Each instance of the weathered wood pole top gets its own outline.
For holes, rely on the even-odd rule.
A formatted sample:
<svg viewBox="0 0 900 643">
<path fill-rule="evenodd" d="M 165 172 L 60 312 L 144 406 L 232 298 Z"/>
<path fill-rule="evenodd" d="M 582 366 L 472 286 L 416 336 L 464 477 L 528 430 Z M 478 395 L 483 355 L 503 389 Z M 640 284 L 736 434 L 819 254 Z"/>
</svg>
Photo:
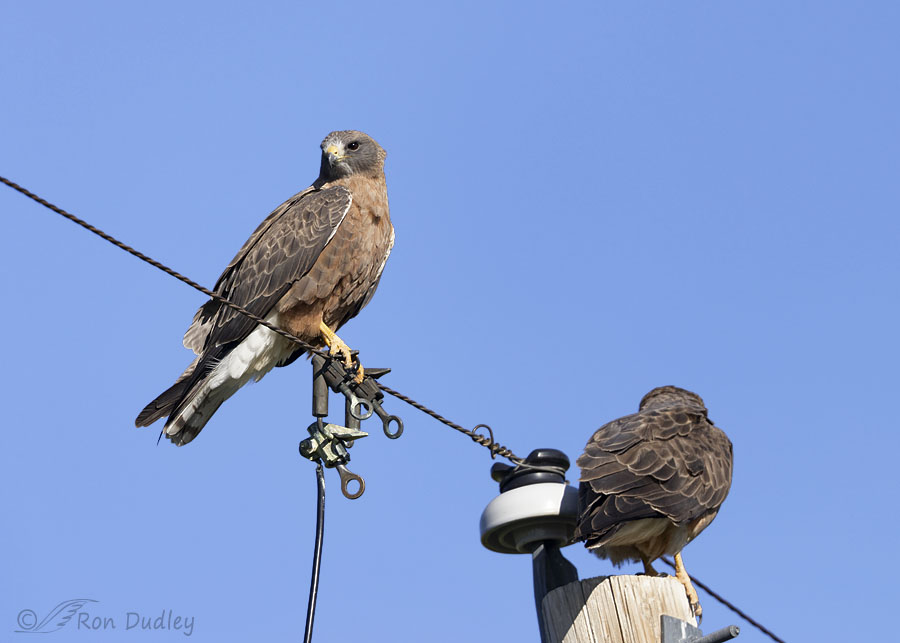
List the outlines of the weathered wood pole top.
<svg viewBox="0 0 900 643">
<path fill-rule="evenodd" d="M 544 640 L 550 643 L 657 643 L 661 640 L 660 615 L 666 614 L 696 625 L 683 585 L 674 577 L 658 577 L 623 575 L 598 577 L 573 582 L 549 592 L 542 602 Z"/>
</svg>

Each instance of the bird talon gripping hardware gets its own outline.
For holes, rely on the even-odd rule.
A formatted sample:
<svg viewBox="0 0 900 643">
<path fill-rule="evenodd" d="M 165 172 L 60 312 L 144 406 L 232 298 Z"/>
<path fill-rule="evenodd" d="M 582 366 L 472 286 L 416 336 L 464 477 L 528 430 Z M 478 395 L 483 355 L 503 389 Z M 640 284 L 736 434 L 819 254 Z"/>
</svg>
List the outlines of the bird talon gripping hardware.
<svg viewBox="0 0 900 643">
<path fill-rule="evenodd" d="M 381 406 L 384 395 L 375 380 L 390 372 L 389 368 L 370 368 L 365 370 L 365 376 L 362 382 L 357 382 L 353 371 L 349 372 L 339 360 L 315 355 L 313 359 L 314 375 L 323 377 L 327 386 L 337 393 L 343 394 L 348 402 L 348 416 L 358 421 L 369 419 L 374 412 L 382 421 L 384 434 L 391 439 L 399 438 L 403 432 L 403 421 L 398 417 L 387 413 Z M 396 423 L 396 429 L 391 431 L 391 423 Z"/>
</svg>

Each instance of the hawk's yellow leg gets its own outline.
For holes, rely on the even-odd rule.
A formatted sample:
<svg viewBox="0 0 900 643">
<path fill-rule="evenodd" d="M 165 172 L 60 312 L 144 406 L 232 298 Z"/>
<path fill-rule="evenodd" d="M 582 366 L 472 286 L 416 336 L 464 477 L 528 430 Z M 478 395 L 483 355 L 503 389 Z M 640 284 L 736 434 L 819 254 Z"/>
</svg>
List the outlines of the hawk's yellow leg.
<svg viewBox="0 0 900 643">
<path fill-rule="evenodd" d="M 684 585 L 686 594 L 690 603 L 692 611 L 696 618 L 699 626 L 702 620 L 702 609 L 700 605 L 698 594 L 692 584 L 690 578 L 685 569 L 680 551 L 674 557 L 676 577 Z"/>
<path fill-rule="evenodd" d="M 344 363 L 348 369 L 352 368 L 353 362 L 350 348 L 343 340 L 322 321 L 319 328 L 325 342 L 329 349 L 329 354 L 333 356 L 340 352 L 344 357 Z M 364 369 L 360 363 L 356 378 L 357 383 L 363 382 L 364 377 Z"/>
</svg>

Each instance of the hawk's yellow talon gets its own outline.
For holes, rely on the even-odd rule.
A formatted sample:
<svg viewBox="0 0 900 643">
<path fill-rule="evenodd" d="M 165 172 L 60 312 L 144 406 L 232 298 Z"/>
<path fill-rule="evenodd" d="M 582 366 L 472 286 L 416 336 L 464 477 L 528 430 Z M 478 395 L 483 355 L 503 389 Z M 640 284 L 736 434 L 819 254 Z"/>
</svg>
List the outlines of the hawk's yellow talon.
<svg viewBox="0 0 900 643">
<path fill-rule="evenodd" d="M 680 552 L 674 555 L 676 577 L 683 585 L 693 613 L 696 618 L 699 626 L 702 620 L 702 608 L 699 601 L 699 597 L 684 566 L 682 557 Z"/>
<path fill-rule="evenodd" d="M 320 325 L 320 331 L 325 342 L 329 349 L 329 354 L 333 357 L 339 353 L 343 354 L 343 362 L 347 369 L 353 369 L 353 360 L 350 347 L 342 340 L 323 321 Z M 354 381 L 361 383 L 364 378 L 364 370 L 361 363 Z"/>
</svg>

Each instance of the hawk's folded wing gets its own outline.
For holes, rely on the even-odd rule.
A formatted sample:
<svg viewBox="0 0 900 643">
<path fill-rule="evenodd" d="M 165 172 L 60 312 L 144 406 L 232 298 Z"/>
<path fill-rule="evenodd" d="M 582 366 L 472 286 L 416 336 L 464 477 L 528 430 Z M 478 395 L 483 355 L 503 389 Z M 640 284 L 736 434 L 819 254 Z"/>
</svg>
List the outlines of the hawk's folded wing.
<svg viewBox="0 0 900 643">
<path fill-rule="evenodd" d="M 693 408 L 672 407 L 626 416 L 604 426 L 596 432 L 577 461 L 582 471 L 580 491 L 582 509 L 577 536 L 603 539 L 610 529 L 627 521 L 645 518 L 665 517 L 677 524 L 683 524 L 721 505 L 727 495 L 731 482 L 731 443 L 722 431 L 709 422 L 705 414 Z"/>
<path fill-rule="evenodd" d="M 263 318 L 287 292 L 293 284 L 307 273 L 335 233 L 348 211 L 352 200 L 350 191 L 341 185 L 318 190 L 307 189 L 292 197 L 270 214 L 260 225 L 225 269 L 215 286 L 215 292 Z M 199 309 L 184 337 L 184 345 L 199 355 L 212 348 L 243 340 L 256 327 L 256 322 L 215 300 L 210 300 Z"/>
</svg>

